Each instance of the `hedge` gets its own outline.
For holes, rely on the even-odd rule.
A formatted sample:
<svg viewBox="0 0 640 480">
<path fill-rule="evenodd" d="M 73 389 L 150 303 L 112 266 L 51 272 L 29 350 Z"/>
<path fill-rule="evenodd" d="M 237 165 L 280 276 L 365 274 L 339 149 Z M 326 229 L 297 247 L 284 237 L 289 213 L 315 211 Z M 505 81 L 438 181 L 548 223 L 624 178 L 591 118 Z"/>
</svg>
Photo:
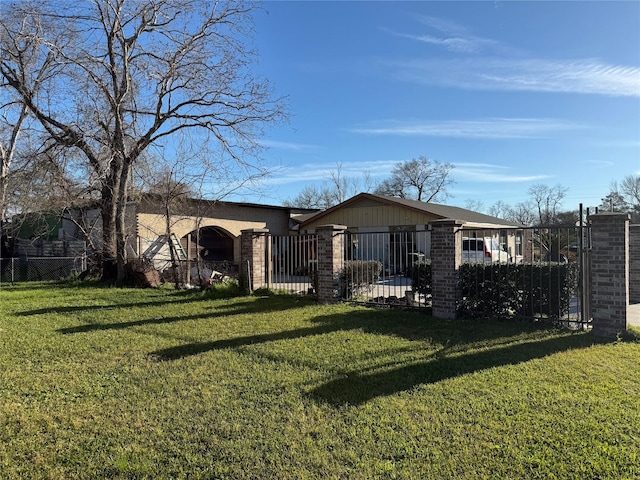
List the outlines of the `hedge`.
<svg viewBox="0 0 640 480">
<path fill-rule="evenodd" d="M 412 284 L 412 290 L 415 294 L 430 295 L 432 292 L 431 284 L 432 275 L 431 264 L 431 260 L 422 260 L 414 263 L 411 268 L 410 273 Z"/>
<path fill-rule="evenodd" d="M 479 316 L 510 316 L 558 318 L 568 315 L 572 298 L 576 293 L 578 264 L 537 263 L 533 264 L 466 263 L 461 266 L 459 285 L 462 295 L 460 310 L 464 315 Z M 428 295 L 432 294 L 432 275 L 431 262 L 427 260 L 414 263 L 411 271 L 412 289 L 417 294 Z"/>
<path fill-rule="evenodd" d="M 571 299 L 575 296 L 578 272 L 578 265 L 574 263 L 564 264 L 550 263 L 524 264 L 478 264 L 471 263 L 460 266 L 460 284 L 462 296 L 461 309 L 463 314 L 490 316 L 509 316 L 559 318 L 567 315 L 570 309 Z"/>
<path fill-rule="evenodd" d="M 351 260 L 345 262 L 345 266 L 340 270 L 338 275 L 340 288 L 340 293 L 343 298 L 350 298 L 358 295 L 375 283 L 379 281 L 383 266 L 381 262 L 369 260 Z"/>
</svg>

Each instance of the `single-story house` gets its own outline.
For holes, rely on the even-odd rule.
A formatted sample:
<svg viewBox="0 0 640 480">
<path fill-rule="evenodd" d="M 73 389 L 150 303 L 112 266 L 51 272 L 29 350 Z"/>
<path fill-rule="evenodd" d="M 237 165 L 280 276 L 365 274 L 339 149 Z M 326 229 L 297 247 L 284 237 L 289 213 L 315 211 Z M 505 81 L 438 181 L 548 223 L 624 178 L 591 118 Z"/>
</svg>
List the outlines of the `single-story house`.
<svg viewBox="0 0 640 480">
<path fill-rule="evenodd" d="M 479 237 L 490 236 L 496 239 L 511 258 L 521 260 L 523 255 L 522 234 L 517 231 L 522 225 L 491 216 L 458 207 L 366 193 L 361 193 L 331 208 L 308 216 L 299 226 L 299 233 L 313 233 L 318 226 L 330 224 L 345 225 L 352 238 L 352 258 L 369 259 L 377 259 L 386 264 L 393 263 L 404 263 L 420 258 L 430 258 L 430 223 L 439 220 L 451 219 L 463 222 L 464 237 Z"/>
</svg>

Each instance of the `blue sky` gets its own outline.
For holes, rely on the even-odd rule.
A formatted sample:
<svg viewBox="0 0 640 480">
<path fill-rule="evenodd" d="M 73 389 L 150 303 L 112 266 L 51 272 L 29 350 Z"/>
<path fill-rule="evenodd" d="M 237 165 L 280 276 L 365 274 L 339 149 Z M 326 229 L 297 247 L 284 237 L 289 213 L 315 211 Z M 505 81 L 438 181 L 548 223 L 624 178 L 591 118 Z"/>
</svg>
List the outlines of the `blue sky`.
<svg viewBox="0 0 640 480">
<path fill-rule="evenodd" d="M 319 184 L 341 163 L 343 176 L 359 176 L 368 171 L 376 182 L 386 178 L 394 164 L 421 156 L 453 164 L 451 196 L 446 203 L 464 207 L 469 200 L 483 202 L 485 210 L 499 200 L 512 205 L 527 200 L 527 191 L 533 184 L 562 185 L 568 188 L 564 209 L 597 206 L 610 189 L 611 182 L 640 172 L 640 2 L 557 2 L 553 1 L 437 2 L 272 2 L 265 3 L 265 12 L 256 15 L 255 45 L 260 54 L 256 71 L 270 79 L 278 95 L 287 95 L 292 118 L 288 124 L 271 129 L 261 142 L 269 148 L 263 156 L 275 172 L 259 194 L 234 199 L 274 204 L 295 196 L 305 185 Z"/>
</svg>

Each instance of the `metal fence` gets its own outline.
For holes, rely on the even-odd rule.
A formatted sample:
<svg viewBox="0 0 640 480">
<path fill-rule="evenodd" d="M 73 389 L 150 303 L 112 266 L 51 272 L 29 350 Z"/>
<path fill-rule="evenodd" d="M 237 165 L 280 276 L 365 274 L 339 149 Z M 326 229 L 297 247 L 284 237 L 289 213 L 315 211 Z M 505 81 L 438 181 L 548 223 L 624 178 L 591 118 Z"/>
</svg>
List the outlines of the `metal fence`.
<svg viewBox="0 0 640 480">
<path fill-rule="evenodd" d="M 338 280 L 339 293 L 343 299 L 354 302 L 390 306 L 427 307 L 431 305 L 431 294 L 427 291 L 414 288 L 417 277 L 416 267 L 425 262 L 428 258 L 430 247 L 430 236 L 427 230 L 414 230 L 392 229 L 392 231 L 381 232 L 367 231 L 346 231 L 344 240 L 345 248 L 344 265 L 340 272 Z"/>
<path fill-rule="evenodd" d="M 461 247 L 461 308 L 463 315 L 488 317 L 503 316 L 517 316 L 564 324 L 574 328 L 584 328 L 591 323 L 589 258 L 590 250 L 590 228 L 585 225 L 572 226 L 555 226 L 512 229 L 463 229 Z"/>
<path fill-rule="evenodd" d="M 460 237 L 460 313 L 464 316 L 498 317 L 515 316 L 562 323 L 578 328 L 588 325 L 591 320 L 589 294 L 589 273 L 590 231 L 587 226 L 554 226 L 541 228 L 475 229 L 464 229 L 457 232 Z M 393 230 L 384 232 L 347 231 L 344 235 L 345 255 L 337 283 L 338 293 L 344 300 L 372 304 L 421 308 L 431 306 L 431 240 L 429 230 Z"/>
<path fill-rule="evenodd" d="M 64 257 L 26 257 L 4 258 L 0 259 L 0 282 L 7 283 L 13 283 L 29 281 L 34 281 L 57 280 L 67 278 L 79 274 L 87 269 L 87 258 L 85 254 L 80 256 Z"/>
<path fill-rule="evenodd" d="M 297 294 L 303 294 L 314 293 L 316 289 L 315 285 L 317 268 L 317 235 L 313 234 L 290 236 L 270 236 L 267 247 L 267 273 L 266 284 L 270 289 Z"/>
</svg>

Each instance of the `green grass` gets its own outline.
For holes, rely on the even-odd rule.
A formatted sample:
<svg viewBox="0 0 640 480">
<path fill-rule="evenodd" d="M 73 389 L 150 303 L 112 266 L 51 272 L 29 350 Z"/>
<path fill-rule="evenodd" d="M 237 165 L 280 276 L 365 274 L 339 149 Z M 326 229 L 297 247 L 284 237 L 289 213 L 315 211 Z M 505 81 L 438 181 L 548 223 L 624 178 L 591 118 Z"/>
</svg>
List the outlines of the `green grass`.
<svg viewBox="0 0 640 480">
<path fill-rule="evenodd" d="M 529 323 L 436 320 L 417 312 L 372 309 L 346 305 L 319 306 L 303 298 L 280 296 L 214 299 L 203 293 L 40 284 L 6 287 L 0 288 L 0 478 L 222 478 L 245 479 L 495 478 L 640 479 L 640 344 L 633 334 L 628 341 L 604 342 L 591 334 L 542 329 Z"/>
</svg>

